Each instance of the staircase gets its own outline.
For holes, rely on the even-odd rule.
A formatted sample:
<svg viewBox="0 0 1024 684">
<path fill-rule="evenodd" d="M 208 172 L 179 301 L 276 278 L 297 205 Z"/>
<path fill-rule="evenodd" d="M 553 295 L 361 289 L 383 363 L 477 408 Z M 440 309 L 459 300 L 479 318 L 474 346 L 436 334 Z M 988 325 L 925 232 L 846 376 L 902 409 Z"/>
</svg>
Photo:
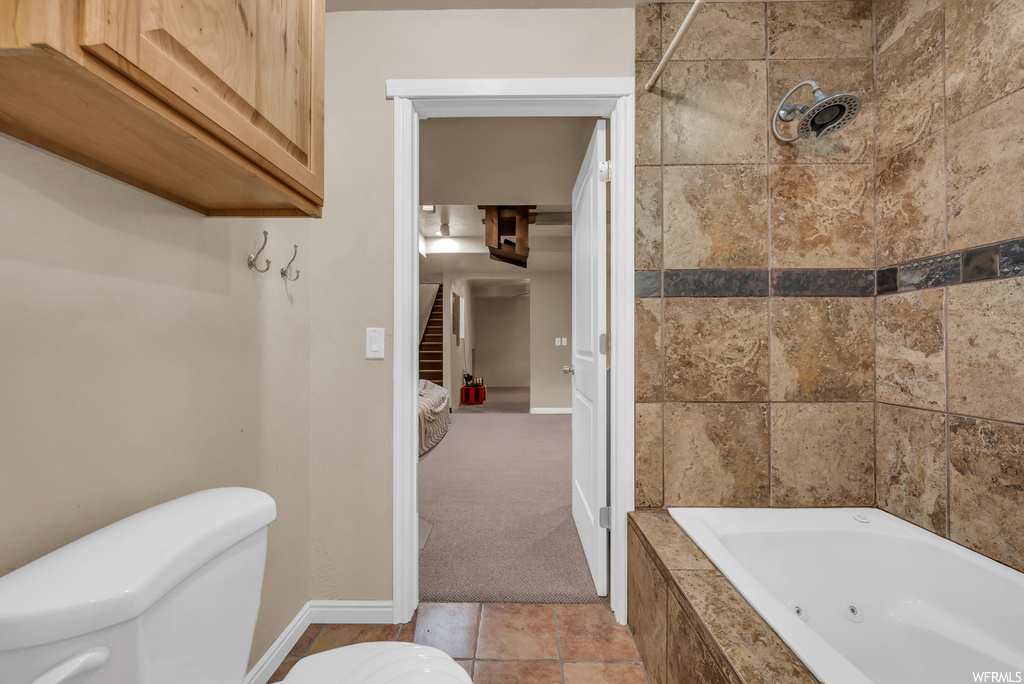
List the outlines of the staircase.
<svg viewBox="0 0 1024 684">
<path fill-rule="evenodd" d="M 444 386 L 443 369 L 443 335 L 444 331 L 443 318 L 443 285 L 438 290 L 419 349 L 419 358 L 420 378 L 428 380 L 440 386 Z"/>
</svg>

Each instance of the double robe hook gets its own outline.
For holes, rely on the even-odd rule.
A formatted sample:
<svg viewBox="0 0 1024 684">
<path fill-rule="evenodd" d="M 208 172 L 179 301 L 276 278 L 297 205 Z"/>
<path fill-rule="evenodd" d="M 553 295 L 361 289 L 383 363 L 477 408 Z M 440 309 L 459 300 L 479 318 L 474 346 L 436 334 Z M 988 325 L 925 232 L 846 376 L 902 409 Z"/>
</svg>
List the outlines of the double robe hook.
<svg viewBox="0 0 1024 684">
<path fill-rule="evenodd" d="M 264 268 L 258 267 L 259 257 L 266 246 L 268 241 L 268 233 L 265 229 L 263 232 L 263 242 L 259 250 L 253 255 L 249 255 L 247 262 L 248 268 L 256 271 L 262 273 L 269 271 L 271 261 L 266 258 Z M 294 249 L 293 256 L 286 266 L 280 269 L 280 274 L 283 279 L 292 282 L 297 281 L 301 272 L 297 268 L 294 272 L 294 277 L 288 277 L 291 272 L 291 267 L 297 256 L 298 245 L 293 245 Z"/>
</svg>

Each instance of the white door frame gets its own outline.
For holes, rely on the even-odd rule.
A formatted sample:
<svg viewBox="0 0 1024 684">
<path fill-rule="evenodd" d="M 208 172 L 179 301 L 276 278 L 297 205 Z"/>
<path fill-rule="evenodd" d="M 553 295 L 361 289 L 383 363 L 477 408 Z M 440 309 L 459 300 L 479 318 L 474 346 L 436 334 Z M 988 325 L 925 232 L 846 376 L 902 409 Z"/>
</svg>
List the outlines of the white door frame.
<svg viewBox="0 0 1024 684">
<path fill-rule="evenodd" d="M 610 118 L 611 143 L 609 149 L 612 169 L 609 340 L 611 368 L 610 406 L 610 504 L 611 508 L 610 603 L 619 624 L 626 622 L 626 516 L 634 506 L 634 82 L 632 78 L 613 78 L 387 80 L 386 96 L 394 101 L 395 123 L 394 157 L 395 185 L 394 246 L 393 495 L 393 619 L 396 624 L 410 620 L 418 604 L 417 399 L 412 389 L 418 377 L 417 332 L 418 245 L 419 121 L 426 118 L 502 116 L 594 116 Z"/>
</svg>

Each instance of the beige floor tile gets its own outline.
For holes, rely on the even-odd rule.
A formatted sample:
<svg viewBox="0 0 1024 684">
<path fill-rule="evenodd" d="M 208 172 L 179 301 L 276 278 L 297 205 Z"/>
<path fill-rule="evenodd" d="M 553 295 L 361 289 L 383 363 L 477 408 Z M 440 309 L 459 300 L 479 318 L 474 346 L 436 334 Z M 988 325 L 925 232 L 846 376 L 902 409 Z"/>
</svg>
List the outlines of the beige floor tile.
<svg viewBox="0 0 1024 684">
<path fill-rule="evenodd" d="M 558 659 L 558 650 L 552 606 L 544 604 L 483 604 L 476 658 L 515 660 L 535 660 Z"/>
</svg>

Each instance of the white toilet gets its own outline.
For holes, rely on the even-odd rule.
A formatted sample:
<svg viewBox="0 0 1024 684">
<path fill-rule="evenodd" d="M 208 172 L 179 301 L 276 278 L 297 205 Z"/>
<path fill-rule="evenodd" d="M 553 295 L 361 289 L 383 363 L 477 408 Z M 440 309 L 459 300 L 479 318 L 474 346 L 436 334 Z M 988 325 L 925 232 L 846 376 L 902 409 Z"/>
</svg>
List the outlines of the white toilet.
<svg viewBox="0 0 1024 684">
<path fill-rule="evenodd" d="M 276 518 L 276 505 L 269 495 L 249 488 L 228 488 L 202 491 L 155 507 L 108 526 L 0 578 L 0 684 L 241 684 L 244 678 L 260 600 L 267 541 L 267 526 Z M 463 668 L 440 650 L 414 644 L 383 642 L 349 646 L 303 658 L 286 678 L 286 684 L 469 684 L 471 680 Z"/>
</svg>

